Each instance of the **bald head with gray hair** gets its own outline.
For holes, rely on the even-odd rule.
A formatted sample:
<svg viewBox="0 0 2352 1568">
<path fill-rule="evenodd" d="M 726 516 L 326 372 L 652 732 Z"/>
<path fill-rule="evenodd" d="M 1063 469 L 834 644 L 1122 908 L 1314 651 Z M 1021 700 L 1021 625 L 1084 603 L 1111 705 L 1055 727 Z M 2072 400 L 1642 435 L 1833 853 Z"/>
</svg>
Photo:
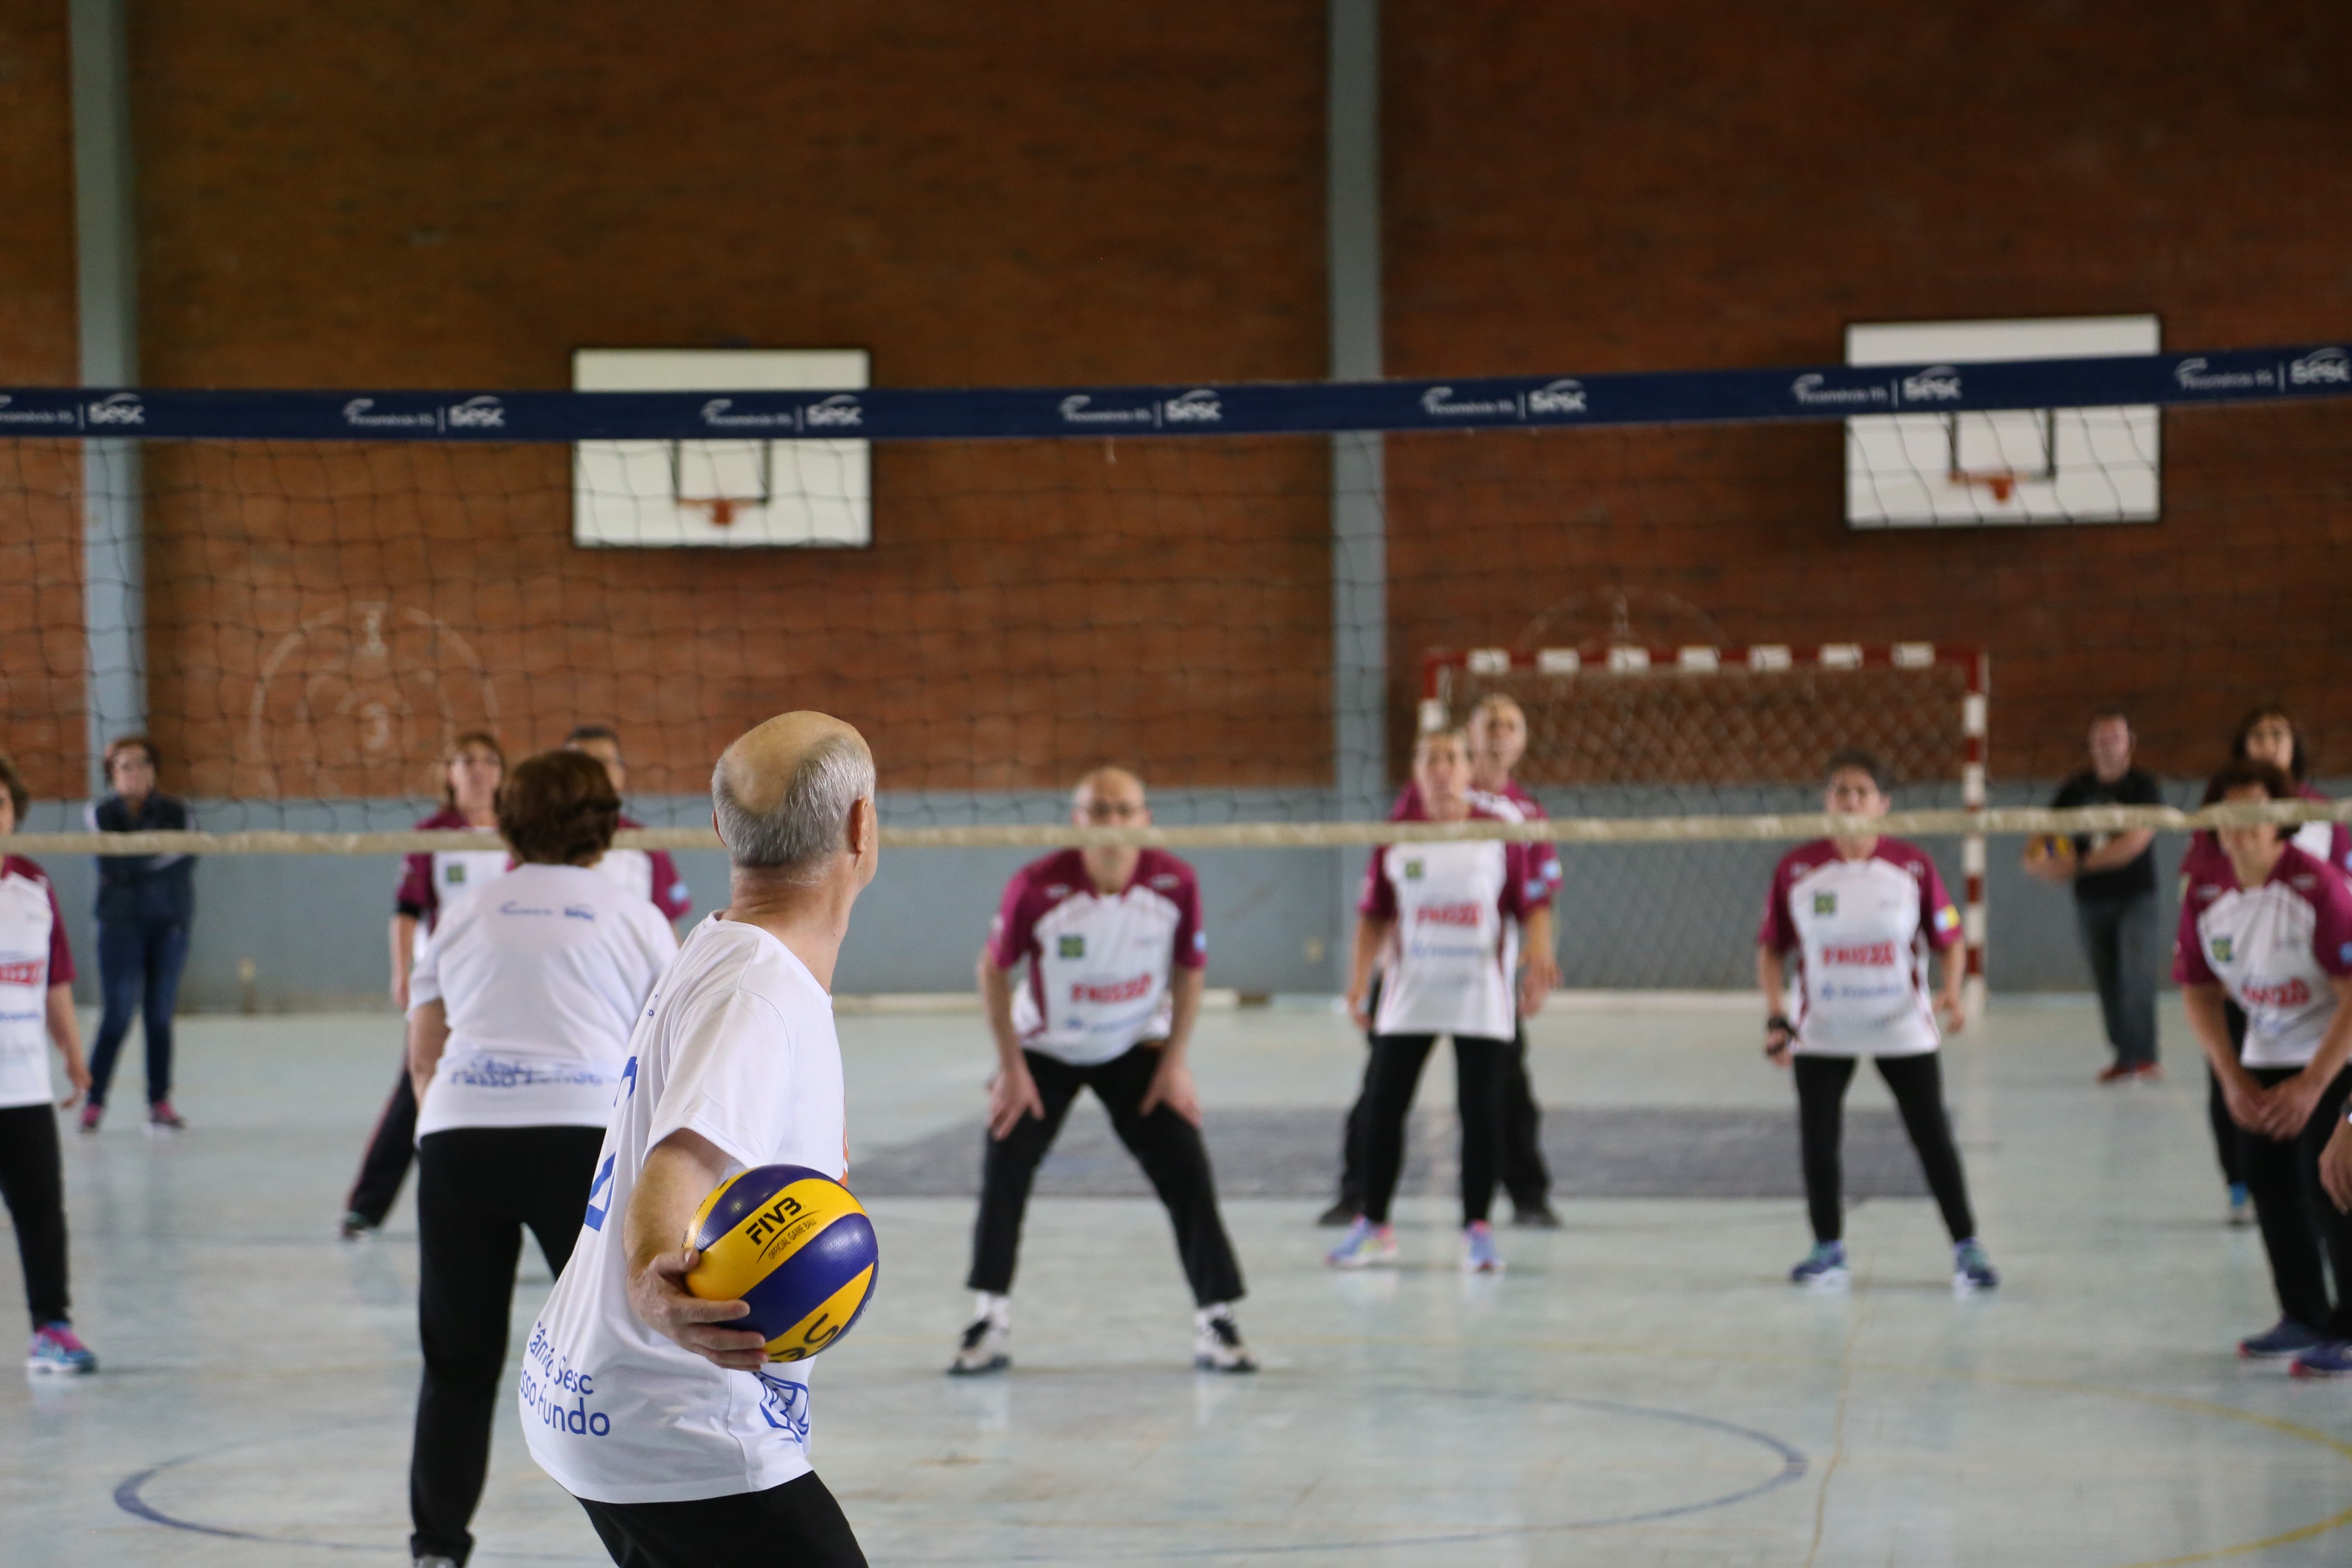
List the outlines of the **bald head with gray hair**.
<svg viewBox="0 0 2352 1568">
<path fill-rule="evenodd" d="M 876 788 L 876 768 L 866 745 L 855 727 L 825 715 L 804 711 L 777 716 L 739 737 L 721 756 L 712 776 L 712 796 L 717 829 L 735 868 L 763 873 L 782 882 L 812 885 L 823 879 L 832 856 L 855 850 L 849 840 L 851 809 L 860 800 L 871 800 Z"/>
</svg>

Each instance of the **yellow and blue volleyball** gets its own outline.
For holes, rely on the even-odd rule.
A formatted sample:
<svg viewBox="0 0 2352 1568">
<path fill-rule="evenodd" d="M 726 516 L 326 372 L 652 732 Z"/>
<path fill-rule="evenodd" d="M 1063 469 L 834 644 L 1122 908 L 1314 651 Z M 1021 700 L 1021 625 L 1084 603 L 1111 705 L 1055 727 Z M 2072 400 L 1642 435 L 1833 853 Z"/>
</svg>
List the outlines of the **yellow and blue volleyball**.
<svg viewBox="0 0 2352 1568">
<path fill-rule="evenodd" d="M 872 1295 L 878 1265 L 877 1245 L 870 1219 L 846 1186 L 814 1169 L 786 1164 L 749 1168 L 726 1180 L 703 1201 L 689 1225 L 685 1244 L 701 1255 L 684 1282 L 691 1293 L 705 1300 L 746 1301 L 749 1313 L 722 1326 L 754 1330 L 765 1335 L 770 1360 L 793 1363 L 813 1356 L 838 1341 L 856 1321 Z"/>
</svg>

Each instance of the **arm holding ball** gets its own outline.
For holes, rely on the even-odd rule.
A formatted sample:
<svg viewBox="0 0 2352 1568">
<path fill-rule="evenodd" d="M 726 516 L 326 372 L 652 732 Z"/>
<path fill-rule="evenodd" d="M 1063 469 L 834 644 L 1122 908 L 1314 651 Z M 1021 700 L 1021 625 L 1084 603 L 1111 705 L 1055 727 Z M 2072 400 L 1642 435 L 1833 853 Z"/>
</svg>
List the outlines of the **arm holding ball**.
<svg viewBox="0 0 2352 1568">
<path fill-rule="evenodd" d="M 650 1150 L 632 1191 L 625 1217 L 624 1240 L 629 1261 L 629 1298 L 633 1309 L 649 1327 L 723 1368 L 757 1372 L 768 1361 L 764 1336 L 754 1331 L 715 1326 L 748 1315 L 746 1302 L 704 1301 L 689 1293 L 683 1281 L 699 1260 L 696 1251 L 679 1246 L 706 1195 L 724 1179 L 730 1162 L 713 1142 L 690 1130 L 679 1129 Z"/>
</svg>

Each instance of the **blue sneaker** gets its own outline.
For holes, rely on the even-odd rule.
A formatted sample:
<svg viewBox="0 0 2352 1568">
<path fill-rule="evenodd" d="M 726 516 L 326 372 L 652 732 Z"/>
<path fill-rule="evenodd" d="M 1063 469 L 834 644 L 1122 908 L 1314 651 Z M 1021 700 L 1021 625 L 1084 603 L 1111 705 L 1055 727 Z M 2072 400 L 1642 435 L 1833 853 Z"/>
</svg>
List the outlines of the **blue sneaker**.
<svg viewBox="0 0 2352 1568">
<path fill-rule="evenodd" d="M 1957 1293 L 1970 1293 L 1992 1290 L 1998 1287 L 2000 1279 L 1979 1241 L 1972 1238 L 1956 1243 L 1953 1248 L 1954 1269 L 1953 1286 Z"/>
<path fill-rule="evenodd" d="M 1360 1269 L 1375 1265 L 1393 1265 L 1399 1253 L 1392 1226 L 1376 1225 L 1368 1218 L 1360 1216 L 1352 1222 L 1339 1244 L 1328 1254 L 1327 1260 L 1331 1266 L 1343 1269 Z"/>
<path fill-rule="evenodd" d="M 1491 1224 L 1486 1221 L 1475 1221 L 1465 1228 L 1462 1269 L 1465 1273 L 1500 1273 L 1507 1266 L 1496 1247 Z"/>
<path fill-rule="evenodd" d="M 2352 1343 L 2336 1340 L 2323 1340 L 2318 1344 L 2296 1356 L 2289 1367 L 2294 1377 L 2327 1379 L 2352 1376 Z"/>
<path fill-rule="evenodd" d="M 28 1372 L 89 1375 L 98 1371 L 97 1358 L 66 1322 L 59 1321 L 43 1326 L 33 1336 L 26 1363 Z"/>
<path fill-rule="evenodd" d="M 2305 1352 L 2315 1350 L 2325 1343 L 2321 1335 L 2291 1318 L 2283 1317 L 2273 1327 L 2259 1334 L 2242 1340 L 2237 1348 L 2242 1359 L 2262 1361 L 2294 1358 Z"/>
<path fill-rule="evenodd" d="M 2242 1182 L 2229 1186 L 2227 1223 L 2234 1228 L 2253 1225 L 2255 1218 L 2248 1187 Z"/>
<path fill-rule="evenodd" d="M 1850 1282 L 1850 1271 L 1843 1241 L 1817 1242 L 1805 1260 L 1790 1270 L 1790 1278 L 1792 1283 L 1807 1288 L 1827 1290 L 1845 1288 Z"/>
</svg>

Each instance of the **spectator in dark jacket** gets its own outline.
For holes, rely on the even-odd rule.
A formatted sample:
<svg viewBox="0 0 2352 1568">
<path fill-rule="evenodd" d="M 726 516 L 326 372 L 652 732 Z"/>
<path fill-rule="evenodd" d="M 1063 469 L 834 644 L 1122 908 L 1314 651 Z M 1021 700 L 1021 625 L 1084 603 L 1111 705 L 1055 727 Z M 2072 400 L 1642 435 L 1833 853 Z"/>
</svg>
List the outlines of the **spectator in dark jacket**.
<svg viewBox="0 0 2352 1568">
<path fill-rule="evenodd" d="M 103 1005 L 102 1019 L 89 1066 L 92 1082 L 79 1125 L 85 1134 L 98 1132 L 113 1070 L 135 1014 L 143 1014 L 149 1130 L 176 1132 L 185 1124 L 170 1103 L 173 1015 L 194 910 L 193 860 L 182 854 L 99 857 L 98 948 Z M 146 736 L 118 737 L 106 749 L 106 768 L 111 792 L 89 809 L 89 824 L 100 832 L 184 831 L 190 825 L 185 805 L 157 789 L 158 755 Z"/>
</svg>

